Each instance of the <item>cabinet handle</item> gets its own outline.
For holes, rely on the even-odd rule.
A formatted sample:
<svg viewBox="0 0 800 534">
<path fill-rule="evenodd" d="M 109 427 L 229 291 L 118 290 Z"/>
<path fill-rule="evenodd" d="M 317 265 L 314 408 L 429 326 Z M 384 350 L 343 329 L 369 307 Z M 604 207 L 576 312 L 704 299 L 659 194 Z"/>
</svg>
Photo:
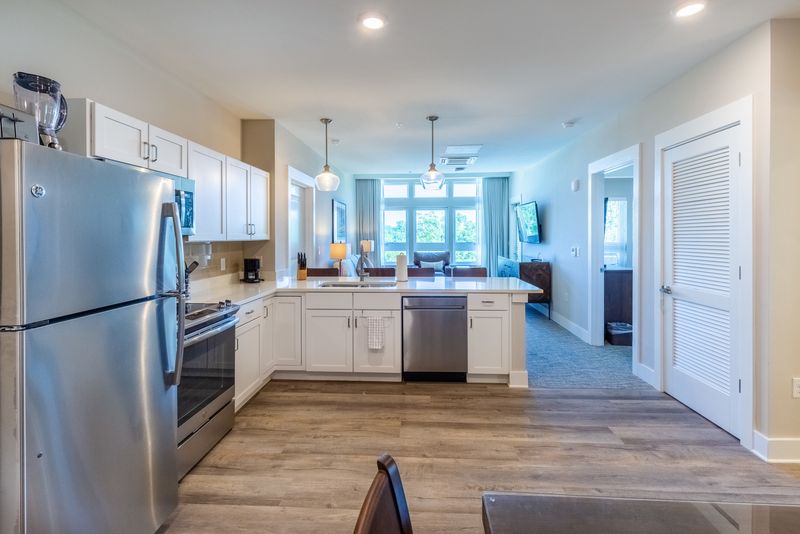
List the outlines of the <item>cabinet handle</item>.
<svg viewBox="0 0 800 534">
<path fill-rule="evenodd" d="M 256 224 L 252 223 L 250 225 L 252 228 L 250 236 L 251 235 L 255 235 L 256 231 L 255 230 L 255 225 Z"/>
<path fill-rule="evenodd" d="M 253 311 L 255 310 L 250 310 L 246 312 L 245 311 L 245 315 L 250 315 L 255 312 Z"/>
<path fill-rule="evenodd" d="M 473 327 L 473 319 L 471 316 L 469 319 L 470 329 L 474 328 Z"/>
<path fill-rule="evenodd" d="M 351 326 L 351 318 L 349 317 L 347 317 L 347 327 L 350 328 Z"/>
<path fill-rule="evenodd" d="M 263 307 L 264 313 L 263 317 L 266 318 L 268 317 L 268 307 L 266 306 Z"/>
<path fill-rule="evenodd" d="M 494 304 L 495 301 L 493 300 L 482 300 L 481 303 L 486 304 Z"/>
<path fill-rule="evenodd" d="M 355 327 L 357 330 L 358 326 L 358 317 L 355 317 L 354 320 Z"/>
<path fill-rule="evenodd" d="M 154 155 L 151 160 L 152 162 L 156 162 L 158 159 L 158 149 L 157 145 L 153 144 L 151 144 L 151 149 L 154 149 L 155 154 Z"/>
<path fill-rule="evenodd" d="M 239 338 L 236 338 L 235 341 L 235 351 L 238 351 L 239 349 Z"/>
<path fill-rule="evenodd" d="M 143 144 L 144 151 L 144 155 L 141 157 L 145 160 L 149 160 L 150 156 L 150 144 L 146 141 L 144 141 Z"/>
</svg>

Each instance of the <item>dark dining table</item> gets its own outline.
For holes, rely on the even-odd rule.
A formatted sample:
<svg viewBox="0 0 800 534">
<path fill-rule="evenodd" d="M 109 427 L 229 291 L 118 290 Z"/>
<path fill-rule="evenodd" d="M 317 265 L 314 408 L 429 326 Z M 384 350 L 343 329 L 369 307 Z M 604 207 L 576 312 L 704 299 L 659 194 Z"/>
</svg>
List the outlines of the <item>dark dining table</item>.
<svg viewBox="0 0 800 534">
<path fill-rule="evenodd" d="M 488 534 L 670 534 L 785 534 L 800 533 L 800 506 L 667 500 L 633 499 L 493 492 L 486 492 L 482 497 L 484 531 Z"/>
</svg>

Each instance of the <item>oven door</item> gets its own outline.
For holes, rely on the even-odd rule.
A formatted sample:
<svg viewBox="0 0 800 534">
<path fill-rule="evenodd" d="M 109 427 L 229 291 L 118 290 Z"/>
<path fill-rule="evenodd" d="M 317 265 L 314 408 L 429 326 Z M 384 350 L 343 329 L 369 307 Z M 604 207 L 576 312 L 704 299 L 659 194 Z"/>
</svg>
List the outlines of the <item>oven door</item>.
<svg viewBox="0 0 800 534">
<path fill-rule="evenodd" d="M 178 390 L 178 440 L 179 444 L 196 431 L 211 417 L 234 398 L 235 351 L 235 326 L 240 320 L 236 317 L 230 317 L 221 322 L 187 336 L 185 341 L 184 358 Z"/>
</svg>

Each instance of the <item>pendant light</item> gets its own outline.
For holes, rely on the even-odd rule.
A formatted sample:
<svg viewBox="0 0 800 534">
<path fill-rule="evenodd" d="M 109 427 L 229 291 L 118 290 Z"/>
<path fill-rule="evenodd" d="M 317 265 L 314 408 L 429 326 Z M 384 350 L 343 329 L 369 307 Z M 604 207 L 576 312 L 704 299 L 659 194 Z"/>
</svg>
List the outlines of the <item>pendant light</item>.
<svg viewBox="0 0 800 534">
<path fill-rule="evenodd" d="M 328 126 L 333 120 L 329 118 L 321 118 L 320 120 L 325 126 L 325 166 L 324 164 L 323 172 L 315 177 L 316 188 L 321 191 L 335 191 L 339 188 L 340 180 L 338 176 L 331 172 L 328 162 Z"/>
<path fill-rule="evenodd" d="M 444 174 L 437 170 L 434 161 L 434 123 L 439 117 L 435 115 L 433 115 L 426 117 L 431 124 L 431 162 L 428 171 L 424 173 L 420 176 L 420 182 L 424 190 L 440 190 L 444 183 L 445 178 Z"/>
</svg>

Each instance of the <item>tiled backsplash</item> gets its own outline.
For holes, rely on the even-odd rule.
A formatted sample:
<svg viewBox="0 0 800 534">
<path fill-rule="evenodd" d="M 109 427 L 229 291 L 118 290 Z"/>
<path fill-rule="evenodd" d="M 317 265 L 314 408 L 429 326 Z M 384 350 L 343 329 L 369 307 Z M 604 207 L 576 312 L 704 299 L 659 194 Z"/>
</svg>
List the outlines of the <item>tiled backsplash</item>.
<svg viewBox="0 0 800 534">
<path fill-rule="evenodd" d="M 191 280 L 199 280 L 227 274 L 237 273 L 243 270 L 243 248 L 241 242 L 215 242 L 211 244 L 211 257 L 207 261 L 207 265 L 203 267 L 203 262 L 201 258 L 204 248 L 208 246 L 202 243 L 184 243 L 184 252 L 186 263 L 188 264 L 196 260 L 201 264 L 191 275 Z M 226 263 L 224 272 L 221 268 L 221 258 L 224 258 Z"/>
</svg>

